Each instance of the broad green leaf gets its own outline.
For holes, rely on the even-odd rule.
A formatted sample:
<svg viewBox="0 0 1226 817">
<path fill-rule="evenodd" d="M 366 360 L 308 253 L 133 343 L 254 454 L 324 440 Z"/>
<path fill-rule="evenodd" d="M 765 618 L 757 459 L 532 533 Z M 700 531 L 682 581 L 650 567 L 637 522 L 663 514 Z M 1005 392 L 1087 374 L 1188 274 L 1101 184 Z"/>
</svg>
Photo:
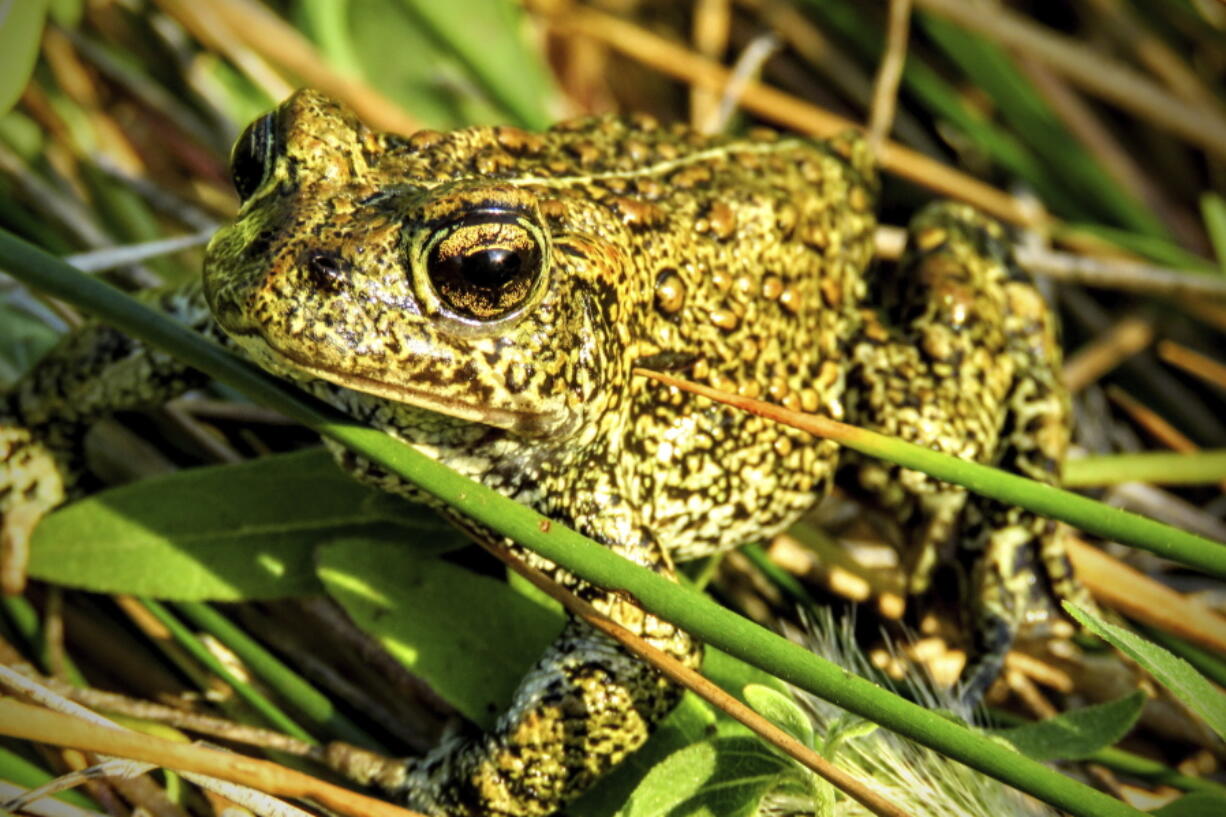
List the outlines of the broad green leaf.
<svg viewBox="0 0 1226 817">
<path fill-rule="evenodd" d="M 1184 795 L 1172 802 L 1152 812 L 1153 817 L 1220 817 L 1226 813 L 1226 798 L 1206 792 L 1193 792 Z"/>
<path fill-rule="evenodd" d="M 793 773 L 791 764 L 766 748 L 756 738 L 732 737 L 700 742 L 674 753 L 657 765 L 642 781 L 620 813 L 621 817 L 691 817 L 747 817 L 756 813 L 762 797 Z"/>
<path fill-rule="evenodd" d="M 361 629 L 378 639 L 390 653 L 417 674 L 466 717 L 483 727 L 490 727 L 497 715 L 508 707 L 517 684 L 561 629 L 565 619 L 522 596 L 506 583 L 393 544 L 340 540 L 321 548 L 318 553 L 318 575 L 329 595 L 339 602 Z"/>
<path fill-rule="evenodd" d="M 379 639 L 391 653 L 431 684 L 446 700 L 479 725 L 488 725 L 509 703 L 516 686 L 560 628 L 563 618 L 559 610 L 523 594 L 511 584 L 471 573 L 452 564 L 383 545 L 338 541 L 321 548 L 318 558 L 319 574 L 326 589 L 364 630 Z M 616 813 L 647 773 L 678 750 L 716 734 L 745 737 L 744 727 L 718 715 L 695 695 L 687 694 L 647 743 L 567 810 L 578 817 L 608 817 Z M 752 681 L 767 682 L 770 677 L 717 650 L 707 649 L 703 671 L 719 683 L 732 683 L 735 690 Z"/>
<path fill-rule="evenodd" d="M 1043 761 L 1084 759 L 1101 749 L 1115 744 L 1129 732 L 1140 715 L 1147 698 L 1143 692 L 1137 691 L 1118 700 L 1077 709 L 1037 722 L 995 731 L 1029 757 Z"/>
<path fill-rule="evenodd" d="M 34 578 L 99 592 L 120 592 L 181 601 L 225 601 L 281 597 L 320 591 L 312 560 L 316 545 L 350 532 L 387 541 L 406 551 L 447 549 L 464 539 L 429 510 L 403 502 L 393 504 L 341 472 L 321 448 L 233 465 L 194 469 L 101 492 L 54 512 L 40 524 L 33 535 L 29 571 Z"/>
<path fill-rule="evenodd" d="M 770 687 L 750 683 L 744 688 L 743 693 L 746 701 L 757 713 L 788 733 L 809 748 L 813 747 L 814 732 L 809 718 L 792 697 Z"/>
<path fill-rule="evenodd" d="M 560 603 L 514 571 L 507 569 L 507 577 L 509 585 L 521 595 L 539 605 L 544 609 L 553 611 L 559 614 L 564 614 L 564 609 Z"/>
<path fill-rule="evenodd" d="M 0 113 L 7 112 L 16 103 L 31 75 L 38 52 L 47 6 L 46 0 L 0 0 Z"/>
<path fill-rule="evenodd" d="M 1226 695 L 1201 675 L 1185 660 L 1125 629 L 1108 623 L 1086 609 L 1066 601 L 1063 606 L 1079 622 L 1136 661 L 1185 704 L 1203 718 L 1209 727 L 1221 737 L 1226 738 Z"/>
</svg>

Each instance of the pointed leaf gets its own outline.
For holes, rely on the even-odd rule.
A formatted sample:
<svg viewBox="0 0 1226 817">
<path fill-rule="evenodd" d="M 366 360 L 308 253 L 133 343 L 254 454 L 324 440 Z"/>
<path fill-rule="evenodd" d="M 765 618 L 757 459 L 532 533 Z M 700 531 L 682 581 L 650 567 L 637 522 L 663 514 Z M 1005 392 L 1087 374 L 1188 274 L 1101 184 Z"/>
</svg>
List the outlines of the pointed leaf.
<svg viewBox="0 0 1226 817">
<path fill-rule="evenodd" d="M 1220 817 L 1226 813 L 1226 798 L 1206 792 L 1191 792 L 1164 806 L 1151 812 L 1152 817 Z"/>
<path fill-rule="evenodd" d="M 1130 695 L 1105 703 L 1072 710 L 1041 721 L 1007 729 L 995 730 L 995 734 L 1002 736 L 1030 758 L 1043 761 L 1084 759 L 1101 749 L 1115 744 L 1129 732 L 1140 715 L 1147 698 L 1143 692 L 1137 691 Z"/>
<path fill-rule="evenodd" d="M 762 797 L 793 772 L 790 763 L 770 751 L 755 738 L 735 737 L 717 739 L 695 744 L 674 753 L 657 765 L 643 780 L 619 815 L 623 817 L 658 817 L 663 814 L 672 817 L 747 817 L 756 813 Z"/>
<path fill-rule="evenodd" d="M 1064 602 L 1065 609 L 1082 624 L 1139 663 L 1186 705 L 1201 716 L 1220 737 L 1226 738 L 1226 694 L 1202 676 L 1185 660 L 1125 629 L 1108 623 L 1089 611 L 1069 602 Z"/>
</svg>

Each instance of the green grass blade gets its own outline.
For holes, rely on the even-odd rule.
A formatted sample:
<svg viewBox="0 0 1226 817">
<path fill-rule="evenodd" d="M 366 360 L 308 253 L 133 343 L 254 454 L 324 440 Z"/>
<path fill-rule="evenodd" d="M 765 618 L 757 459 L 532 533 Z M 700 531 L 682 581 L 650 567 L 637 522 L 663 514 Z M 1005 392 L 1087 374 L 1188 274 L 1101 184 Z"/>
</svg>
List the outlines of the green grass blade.
<svg viewBox="0 0 1226 817">
<path fill-rule="evenodd" d="M 1050 173 L 1061 181 L 1067 195 L 1052 202 L 1079 201 L 1098 215 L 1146 235 L 1165 236 L 1169 234 L 1162 223 L 1103 169 L 1095 157 L 1071 135 L 1030 81 L 1015 65 L 1005 49 L 935 14 L 921 13 L 916 15 L 923 28 L 940 46 L 946 56 L 991 97 L 1003 116 L 1030 147 L 1050 165 Z"/>
<path fill-rule="evenodd" d="M 481 85 L 489 97 L 523 126 L 539 130 L 548 127 L 552 122 L 548 104 L 556 93 L 551 78 L 538 53 L 529 48 L 523 36 L 523 11 L 508 0 L 470 0 L 466 3 L 441 3 L 436 0 L 401 0 L 404 6 L 438 42 L 444 44 Z"/>
<path fill-rule="evenodd" d="M 1206 229 L 1213 247 L 1216 260 L 1221 271 L 1226 272 L 1226 202 L 1221 195 L 1214 192 L 1206 192 L 1201 197 L 1200 202 L 1202 215 Z"/>
<path fill-rule="evenodd" d="M 905 91 L 931 110 L 934 115 L 951 123 L 978 149 L 1011 173 L 1030 184 L 1045 202 L 1058 203 L 1063 215 L 1089 221 L 1092 214 L 1076 203 L 1060 181 L 1031 149 L 1013 134 L 990 121 L 968 104 L 963 96 L 933 68 L 913 54 L 908 54 L 902 81 Z M 806 6 L 841 38 L 850 41 L 869 61 L 876 62 L 881 58 L 880 29 L 865 20 L 862 11 L 857 10 L 853 4 L 830 3 L 808 0 Z"/>
<path fill-rule="evenodd" d="M 988 466 L 964 460 L 873 431 L 852 426 L 820 416 L 791 411 L 775 404 L 729 394 L 658 372 L 642 369 L 638 372 L 670 386 L 681 388 L 833 440 L 849 448 L 967 488 L 977 494 L 997 500 L 1007 505 L 1020 506 L 1043 516 L 1066 522 L 1087 532 L 1139 548 L 1203 570 L 1218 577 L 1226 577 L 1226 545 L 1135 514 L 1117 509 L 1077 494 Z"/>
<path fill-rule="evenodd" d="M 1112 485 L 1132 481 L 1139 481 L 1170 485 L 1209 484 L 1226 480 L 1226 450 L 1213 450 L 1193 453 L 1163 452 L 1150 452 L 1088 457 L 1066 460 L 1063 470 L 1063 484 L 1067 487 L 1078 487 Z"/>
<path fill-rule="evenodd" d="M 41 767 L 0 745 L 0 778 L 31 790 L 42 786 L 52 781 L 54 776 Z M 70 789 L 54 794 L 55 798 L 92 811 L 98 808 L 91 798 L 76 789 Z"/>
<path fill-rule="evenodd" d="M 238 656 L 249 669 L 314 725 L 341 740 L 376 751 L 380 745 L 336 708 L 328 698 L 210 605 L 198 602 L 179 602 L 175 606 L 179 613 L 215 637 Z"/>
<path fill-rule="evenodd" d="M 43 670 L 49 674 L 53 673 L 53 662 L 49 653 L 49 644 L 44 640 L 43 626 L 38 613 L 32 604 L 23 596 L 1 596 L 0 604 L 10 623 L 32 653 L 38 656 L 38 660 Z M 67 680 L 74 685 L 80 687 L 88 686 L 85 678 L 69 656 L 64 655 L 62 669 Z"/>
<path fill-rule="evenodd" d="M 239 696 L 276 728 L 293 737 L 314 745 L 319 743 L 255 688 L 236 676 L 210 652 L 190 630 L 161 604 L 151 599 L 141 599 L 140 603 L 164 626 L 171 632 L 177 642 L 202 664 L 232 687 Z"/>
<path fill-rule="evenodd" d="M 1087 234 L 1142 256 L 1163 265 L 1190 272 L 1215 273 L 1218 269 L 1205 259 L 1182 248 L 1170 241 L 1160 237 L 1140 234 L 1100 224 L 1066 222 L 1058 226 L 1053 235 L 1055 239 L 1074 239 L 1078 233 Z"/>
</svg>

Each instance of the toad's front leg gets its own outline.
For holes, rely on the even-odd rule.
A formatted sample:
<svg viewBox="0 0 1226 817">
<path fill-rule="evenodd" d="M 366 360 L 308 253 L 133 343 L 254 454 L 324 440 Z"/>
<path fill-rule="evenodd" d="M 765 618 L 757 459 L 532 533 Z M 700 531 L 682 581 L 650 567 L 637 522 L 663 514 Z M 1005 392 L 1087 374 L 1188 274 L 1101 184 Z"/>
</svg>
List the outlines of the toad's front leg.
<svg viewBox="0 0 1226 817">
<path fill-rule="evenodd" d="M 487 733 L 446 742 L 422 759 L 410 764 L 404 790 L 409 803 L 431 813 L 450 817 L 488 815 L 519 817 L 551 814 L 581 794 L 638 748 L 680 699 L 680 689 L 610 639 L 573 618 L 520 683 L 510 708 Z M 690 667 L 698 667 L 702 646 L 672 625 L 646 613 L 622 596 L 593 587 L 529 552 L 511 546 L 523 560 L 547 573 L 621 626 Z M 624 553 L 640 563 L 672 573 L 656 542 L 644 535 Z M 587 530 L 599 541 L 605 538 L 594 531 Z"/>
<path fill-rule="evenodd" d="M 85 467 L 83 444 L 85 433 L 97 419 L 117 411 L 159 404 L 204 381 L 203 375 L 191 370 L 165 352 L 150 348 L 110 327 L 93 321 L 67 335 L 16 384 L 11 393 L 0 395 L 0 542 L 3 546 L 7 592 L 16 592 L 21 579 L 26 545 L 35 525 L 49 511 L 81 491 Z M 222 342 L 197 284 L 177 290 L 142 295 L 143 299 L 181 322 Z"/>
<path fill-rule="evenodd" d="M 463 734 L 447 739 L 423 758 L 410 760 L 398 780 L 382 779 L 381 784 L 412 807 L 442 817 L 532 817 L 552 814 L 583 793 L 639 747 L 679 701 L 681 690 L 652 668 L 579 620 L 572 619 L 520 683 L 509 709 L 485 733 Z M 702 646 L 678 628 L 645 612 L 622 595 L 597 588 L 489 530 L 441 508 L 458 526 L 497 549 L 506 548 L 517 558 L 545 573 L 627 630 L 694 669 L 701 662 Z M 672 578 L 675 572 L 665 552 L 623 501 L 578 515 L 560 509 L 542 508 L 548 516 L 581 532 L 636 563 Z M 359 479 L 398 494 L 421 500 L 419 490 L 344 449 L 332 446 L 341 466 Z"/>
</svg>

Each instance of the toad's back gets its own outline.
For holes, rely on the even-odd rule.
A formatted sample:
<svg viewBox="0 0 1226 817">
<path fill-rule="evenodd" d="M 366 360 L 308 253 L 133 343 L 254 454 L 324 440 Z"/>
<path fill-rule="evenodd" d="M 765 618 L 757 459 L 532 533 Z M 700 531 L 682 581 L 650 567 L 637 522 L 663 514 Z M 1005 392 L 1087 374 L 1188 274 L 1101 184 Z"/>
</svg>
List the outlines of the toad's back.
<svg viewBox="0 0 1226 817">
<path fill-rule="evenodd" d="M 642 118 L 576 120 L 539 135 L 510 128 L 476 128 L 443 134 L 426 131 L 406 140 L 384 136 L 387 167 L 401 161 L 403 177 L 435 181 L 444 186 L 465 178 L 514 185 L 536 199 L 554 244 L 552 282 L 562 302 L 585 305 L 591 334 L 570 351 L 589 365 L 570 374 L 586 409 L 567 450 L 558 456 L 568 496 L 589 498 L 614 492 L 640 510 L 642 521 L 674 559 L 683 560 L 769 534 L 809 506 L 832 470 L 833 446 L 796 431 L 674 391 L 653 387 L 631 374 L 634 365 L 668 370 L 716 387 L 842 418 L 846 342 L 856 334 L 867 266 L 872 252 L 874 169 L 860 139 L 818 143 L 763 132 L 741 140 L 707 137 Z M 519 368 L 505 382 L 526 392 L 549 373 L 539 359 L 532 375 Z"/>
</svg>

